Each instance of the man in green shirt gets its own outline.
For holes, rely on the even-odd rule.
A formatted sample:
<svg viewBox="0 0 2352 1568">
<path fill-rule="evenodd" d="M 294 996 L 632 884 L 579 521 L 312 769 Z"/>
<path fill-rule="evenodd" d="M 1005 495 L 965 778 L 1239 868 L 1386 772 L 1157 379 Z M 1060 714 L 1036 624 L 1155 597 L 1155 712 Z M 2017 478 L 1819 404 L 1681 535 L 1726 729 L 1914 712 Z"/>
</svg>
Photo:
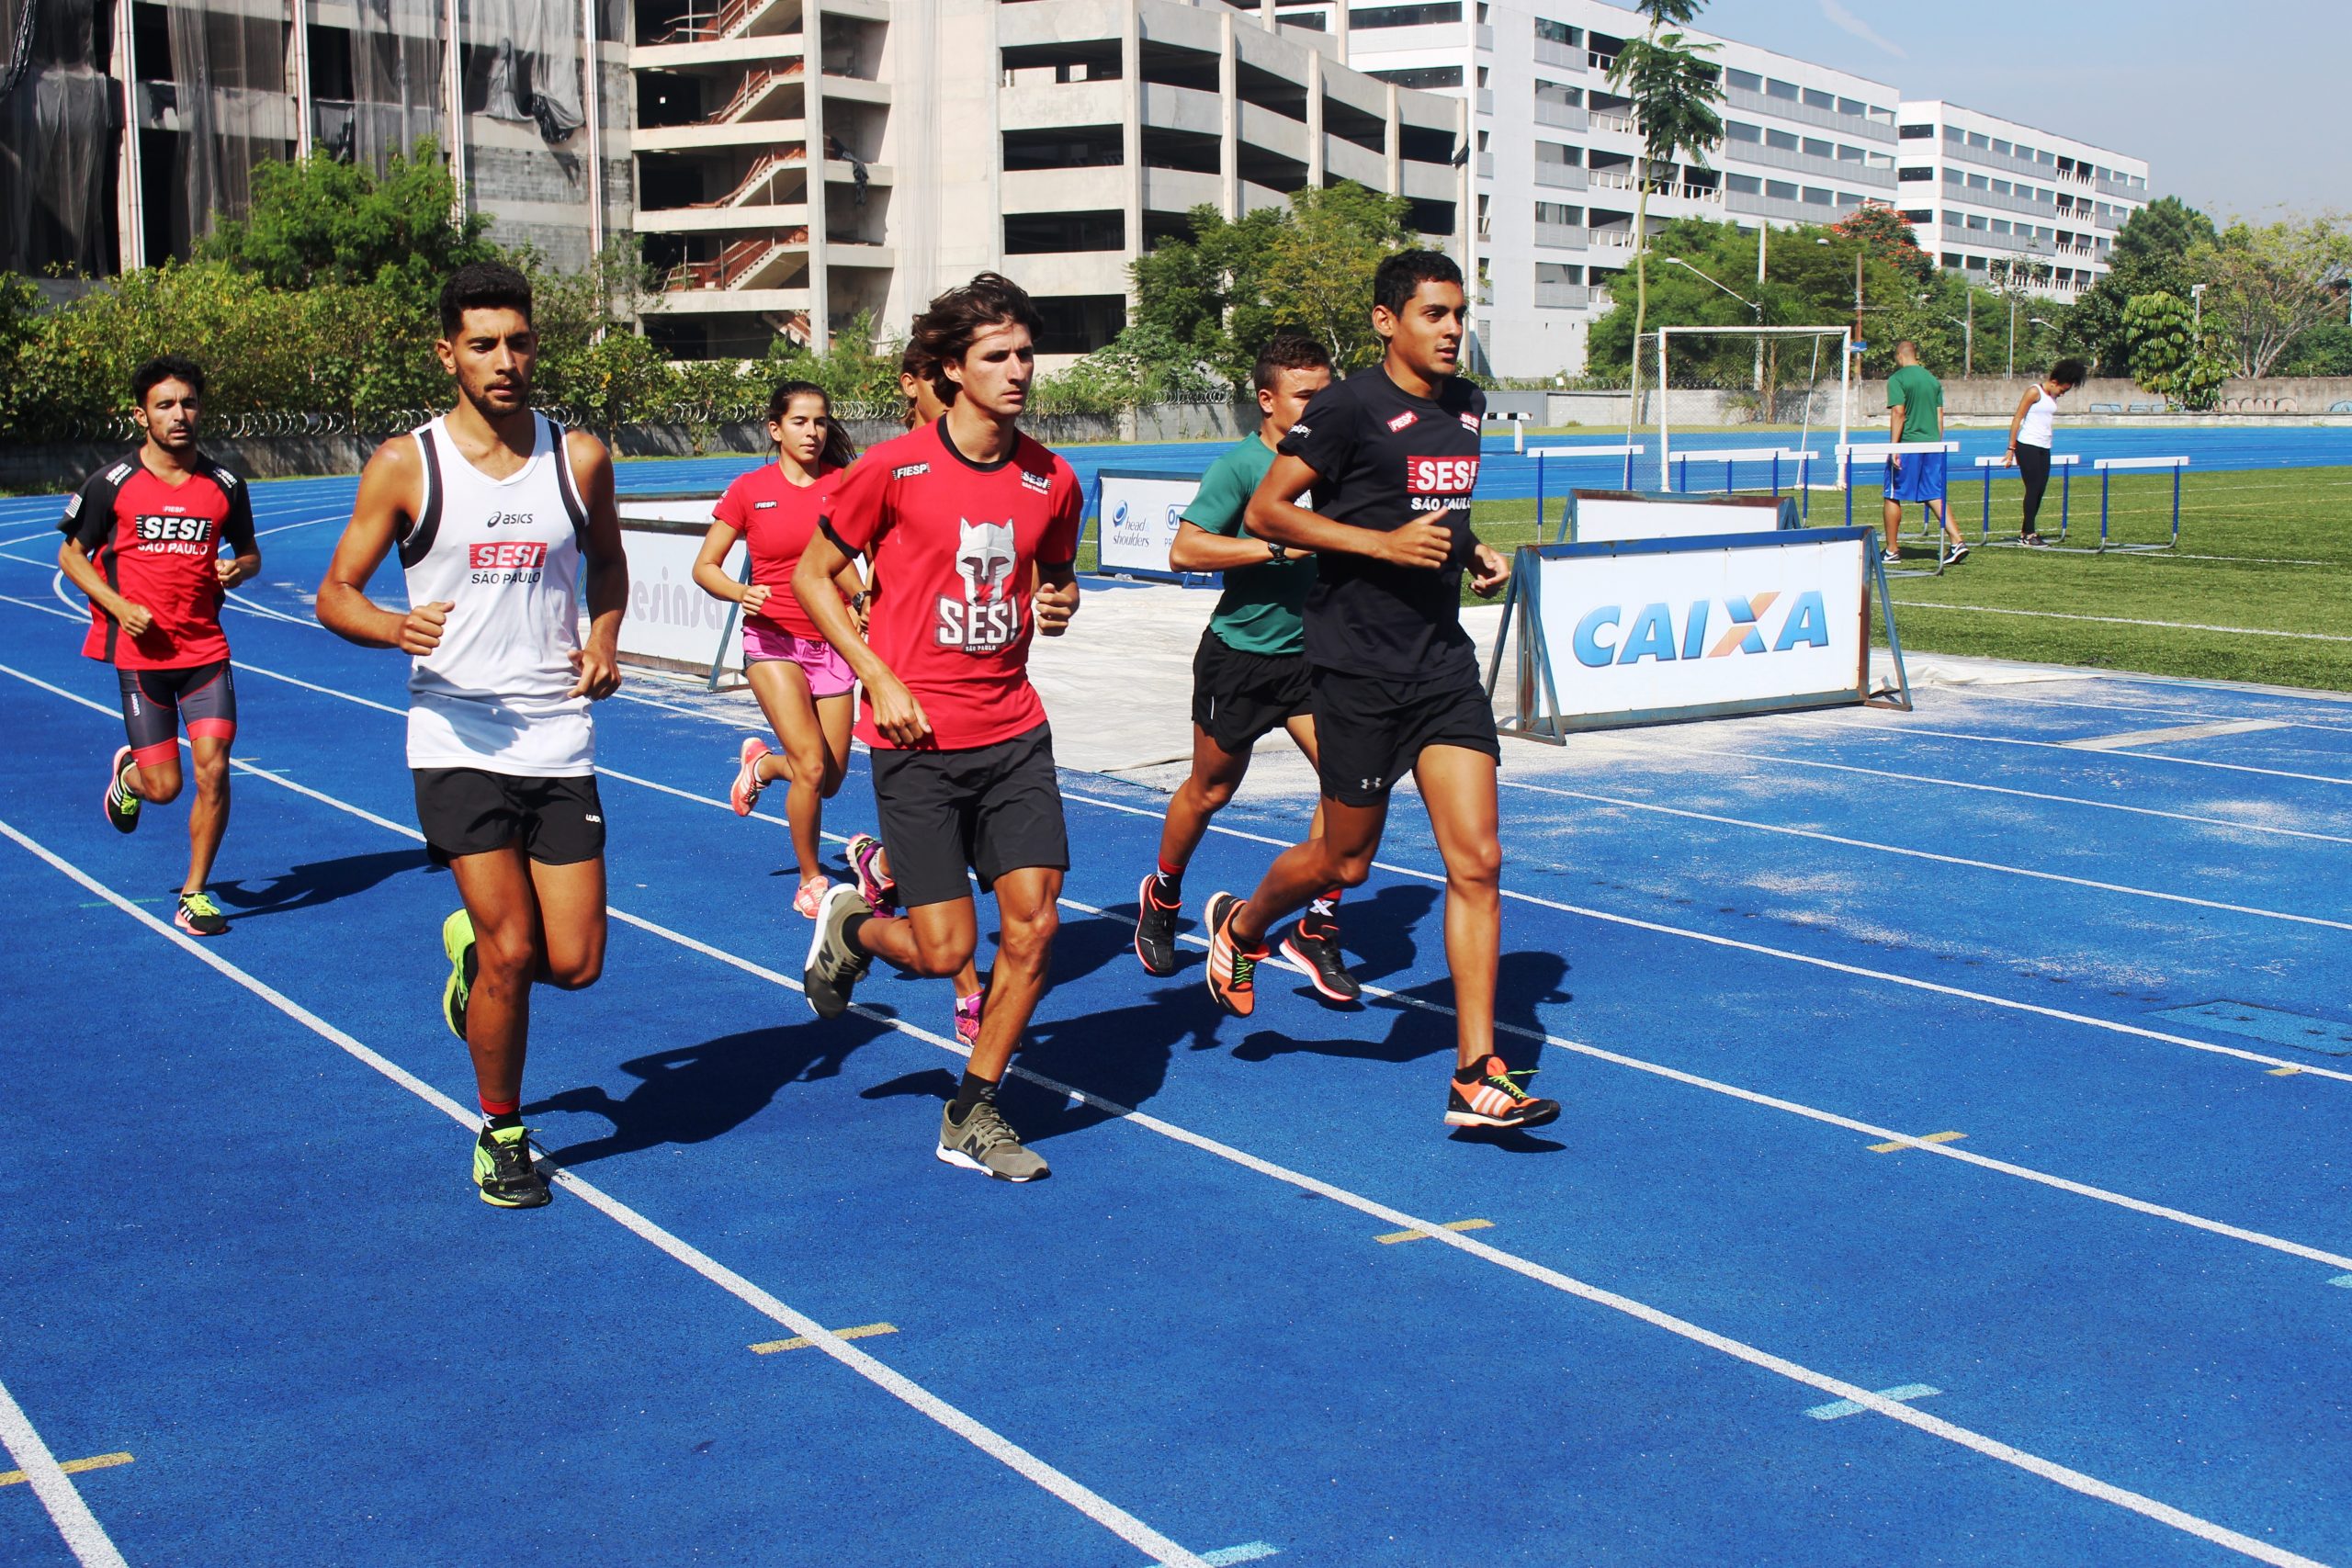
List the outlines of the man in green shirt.
<svg viewBox="0 0 2352 1568">
<path fill-rule="evenodd" d="M 1883 512 L 1885 538 L 1883 559 L 1891 565 L 1899 559 L 1898 539 L 1904 502 L 1918 502 L 1940 525 L 1947 538 L 1945 563 L 1957 563 L 1968 553 L 1956 525 L 1950 518 L 1946 502 L 1947 478 L 1945 452 L 1904 454 L 1888 459 Z M 1940 442 L 1943 438 L 1943 395 L 1939 381 L 1919 363 L 1916 343 L 1905 339 L 1895 344 L 1896 369 L 1888 379 L 1886 395 L 1890 416 L 1890 441 L 1894 444 Z"/>
<path fill-rule="evenodd" d="M 1184 869 L 1216 813 L 1228 803 L 1248 768 L 1256 740 L 1276 729 L 1286 729 L 1312 763 L 1317 753 L 1303 637 L 1302 606 L 1316 577 L 1312 556 L 1253 537 L 1241 525 L 1246 505 L 1275 458 L 1275 446 L 1332 378 L 1329 357 L 1321 344 L 1301 334 L 1280 332 L 1263 347 L 1252 374 L 1262 421 L 1260 431 L 1220 456 L 1204 478 L 1171 545 L 1170 566 L 1179 571 L 1223 571 L 1225 586 L 1194 658 L 1193 752 L 1191 774 L 1170 797 L 1156 871 L 1142 880 L 1135 946 L 1140 963 L 1154 976 L 1172 974 L 1177 966 L 1174 939 Z M 1362 994 L 1340 953 L 1334 887 L 1314 901 L 1279 947 L 1327 999 L 1350 1003 Z M 1322 830 L 1319 804 L 1313 831 Z"/>
</svg>

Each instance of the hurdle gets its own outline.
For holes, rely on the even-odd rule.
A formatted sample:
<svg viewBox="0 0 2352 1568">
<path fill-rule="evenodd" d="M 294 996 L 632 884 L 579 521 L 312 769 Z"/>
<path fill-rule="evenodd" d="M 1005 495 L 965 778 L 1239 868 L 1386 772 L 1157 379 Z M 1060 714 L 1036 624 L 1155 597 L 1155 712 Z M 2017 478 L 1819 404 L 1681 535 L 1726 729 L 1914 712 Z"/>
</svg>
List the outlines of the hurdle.
<svg viewBox="0 0 2352 1568">
<path fill-rule="evenodd" d="M 1989 546 L 1991 488 L 1996 471 L 2006 467 L 1999 457 L 1979 457 L 1973 461 L 1983 482 L 1980 544 Z M 2062 486 L 2061 518 L 2058 536 L 2063 540 L 2068 516 L 2071 472 L 2081 461 L 2079 456 L 2072 454 L 2053 455 L 2050 460 L 2052 468 L 2059 471 Z M 1998 547 L 2023 547 L 2018 542 L 2004 540 Z M 2007 471 L 2015 472 L 2014 465 L 2009 465 Z"/>
<path fill-rule="evenodd" d="M 1806 448 L 1765 447 L 1690 450 L 1676 455 L 1674 491 L 1690 494 L 1689 469 L 1694 457 L 1706 464 L 1720 461 L 1724 464 L 1723 494 L 1735 492 L 1735 465 L 1740 462 L 1771 462 L 1771 494 L 1777 498 L 1781 492 L 1781 466 L 1784 461 L 1793 466 L 1804 514 L 1809 516 L 1810 466 L 1815 455 Z"/>
<path fill-rule="evenodd" d="M 1508 422 L 1512 427 L 1513 446 L 1514 454 L 1523 455 L 1526 426 L 1534 417 L 1525 412 L 1488 412 L 1482 414 L 1482 423 Z"/>
<path fill-rule="evenodd" d="M 1841 444 L 1836 448 L 1839 463 L 1840 488 L 1845 491 L 1845 525 L 1853 526 L 1853 466 L 1856 459 L 1883 461 L 1898 456 L 1923 453 L 1956 454 L 1961 445 L 1956 441 L 1937 442 Z M 1940 533 L 1933 535 L 1936 546 L 1933 570 L 1889 568 L 1886 576 L 1942 576 L 1946 553 Z M 1942 502 L 1947 520 L 1950 516 L 1950 480 Z"/>
<path fill-rule="evenodd" d="M 1644 454 L 1645 446 L 1640 443 L 1630 444 L 1586 446 L 1538 447 L 1530 454 L 1536 461 L 1536 515 L 1537 534 L 1540 538 L 1546 502 L 1545 466 L 1547 459 L 1566 460 L 1618 457 L 1623 459 L 1624 490 L 1633 490 L 1633 459 Z"/>
<path fill-rule="evenodd" d="M 2177 547 L 2180 525 L 2182 471 L 2190 462 L 2188 456 L 2100 458 L 2093 464 L 2100 478 L 2100 539 L 2097 548 L 2084 553 L 2151 553 Z M 2167 469 L 2172 473 L 2172 507 L 2170 538 L 2163 543 L 2109 544 L 2109 477 L 2113 471 Z"/>
</svg>

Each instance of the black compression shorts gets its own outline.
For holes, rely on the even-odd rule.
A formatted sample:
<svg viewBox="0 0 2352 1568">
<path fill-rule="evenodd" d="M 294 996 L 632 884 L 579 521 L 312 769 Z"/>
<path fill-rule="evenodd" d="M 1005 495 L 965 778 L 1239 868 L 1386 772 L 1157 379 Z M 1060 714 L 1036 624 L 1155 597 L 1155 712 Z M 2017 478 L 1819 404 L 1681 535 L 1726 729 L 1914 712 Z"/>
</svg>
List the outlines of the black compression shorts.
<svg viewBox="0 0 2352 1568">
<path fill-rule="evenodd" d="M 136 761 L 144 767 L 172 761 L 176 758 L 178 734 L 183 723 L 190 739 L 232 739 L 236 729 L 236 707 L 231 666 L 225 660 L 176 669 L 117 669 L 128 741 Z"/>
</svg>

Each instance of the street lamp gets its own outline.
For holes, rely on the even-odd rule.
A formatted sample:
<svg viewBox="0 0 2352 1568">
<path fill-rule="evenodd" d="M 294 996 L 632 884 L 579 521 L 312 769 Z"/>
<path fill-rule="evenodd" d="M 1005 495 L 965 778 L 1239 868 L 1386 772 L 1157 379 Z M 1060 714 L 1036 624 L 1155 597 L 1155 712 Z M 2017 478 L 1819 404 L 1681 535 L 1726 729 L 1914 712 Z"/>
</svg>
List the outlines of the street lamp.
<svg viewBox="0 0 2352 1568">
<path fill-rule="evenodd" d="M 1679 256 L 1665 258 L 1667 264 L 1681 266 L 1754 311 L 1758 331 L 1755 351 L 1754 389 L 1760 394 L 1763 387 L 1763 363 L 1761 333 L 1763 308 L 1759 302 L 1747 299 Z"/>
<path fill-rule="evenodd" d="M 1961 317 L 1947 314 L 1944 319 L 1955 324 L 1962 325 L 1964 333 L 1964 377 L 1973 377 L 1973 319 L 1964 320 Z"/>
<path fill-rule="evenodd" d="M 2190 286 L 2193 309 L 2193 336 L 2201 344 L 2201 298 L 2209 285 L 2202 283 L 2197 283 Z"/>
</svg>

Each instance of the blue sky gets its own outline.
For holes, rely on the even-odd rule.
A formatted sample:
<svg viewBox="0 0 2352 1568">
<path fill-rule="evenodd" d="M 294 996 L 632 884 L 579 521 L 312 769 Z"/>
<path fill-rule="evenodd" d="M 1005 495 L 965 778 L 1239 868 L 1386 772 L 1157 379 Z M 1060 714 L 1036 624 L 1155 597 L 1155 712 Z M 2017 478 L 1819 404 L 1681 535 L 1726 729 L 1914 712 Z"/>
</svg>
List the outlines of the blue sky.
<svg viewBox="0 0 2352 1568">
<path fill-rule="evenodd" d="M 2154 193 L 2176 195 L 2217 216 L 2274 217 L 2282 204 L 2301 212 L 2352 209 L 2352 163 L 2346 159 L 2346 63 L 2352 55 L 2352 5 L 2346 0 L 2028 0 L 2001 6 L 1949 0 L 1713 0 L 1698 19 L 1706 29 L 1890 83 L 1908 98 L 1939 97 L 2148 158 Z"/>
</svg>

